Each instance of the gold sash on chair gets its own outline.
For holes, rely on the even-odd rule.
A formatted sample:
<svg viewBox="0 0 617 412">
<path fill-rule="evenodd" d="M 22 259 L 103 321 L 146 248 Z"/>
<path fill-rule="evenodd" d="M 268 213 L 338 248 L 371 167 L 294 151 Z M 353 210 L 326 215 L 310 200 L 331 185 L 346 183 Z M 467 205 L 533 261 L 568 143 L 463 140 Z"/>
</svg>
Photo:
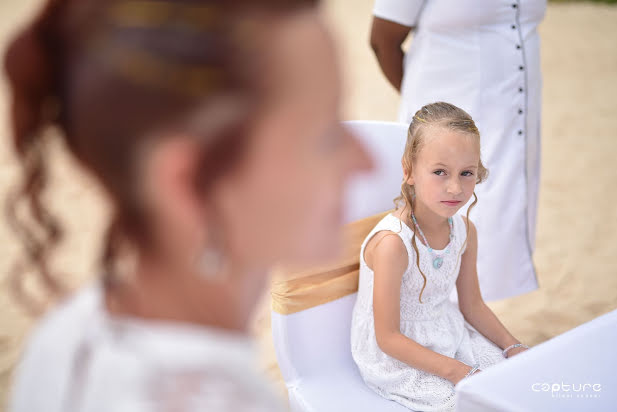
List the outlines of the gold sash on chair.
<svg viewBox="0 0 617 412">
<path fill-rule="evenodd" d="M 368 234 L 383 217 L 395 209 L 391 209 L 344 225 L 343 230 L 343 254 L 333 263 L 305 269 L 291 269 L 280 266 L 274 270 L 271 284 L 272 310 L 281 314 L 291 314 L 332 301 L 356 292 L 358 287 L 359 257 L 361 245 Z"/>
</svg>

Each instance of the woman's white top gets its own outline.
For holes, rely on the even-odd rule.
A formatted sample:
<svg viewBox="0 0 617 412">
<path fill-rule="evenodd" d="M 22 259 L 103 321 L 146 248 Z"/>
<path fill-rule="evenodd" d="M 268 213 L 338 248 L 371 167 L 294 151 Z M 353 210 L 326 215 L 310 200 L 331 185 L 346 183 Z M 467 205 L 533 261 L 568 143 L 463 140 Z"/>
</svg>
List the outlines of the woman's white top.
<svg viewBox="0 0 617 412">
<path fill-rule="evenodd" d="M 414 28 L 413 40 L 405 56 L 398 121 L 409 123 L 416 111 L 426 104 L 441 101 L 452 103 L 468 112 L 475 120 L 481 135 L 482 159 L 489 172 L 489 179 L 475 188 L 479 201 L 469 216 L 475 224 L 479 235 L 477 268 L 482 294 L 485 300 L 501 299 L 537 289 L 538 285 L 532 258 L 534 248 L 540 167 L 540 126 L 541 102 L 540 41 L 536 28 L 545 15 L 546 0 L 376 0 L 373 12 L 375 16 Z M 450 297 L 456 302 L 456 292 Z M 466 213 L 466 206 L 459 213 Z"/>
<path fill-rule="evenodd" d="M 444 258 L 440 269 L 433 268 L 433 256 L 417 236 L 416 241 L 420 258 L 420 266 L 428 281 L 422 295 L 422 304 L 418 299 L 424 282 L 416 263 L 416 253 L 412 246 L 413 231 L 397 217 L 390 213 L 379 221 L 363 241 L 360 252 L 359 285 L 357 299 L 352 313 L 351 336 L 351 353 L 366 384 L 377 393 L 387 399 L 395 401 L 415 411 L 454 411 L 454 385 L 442 377 L 415 368 L 384 353 L 377 344 L 374 322 L 373 297 L 374 273 L 364 261 L 364 249 L 370 238 L 379 231 L 388 230 L 397 234 L 404 244 L 408 255 L 408 266 L 402 277 L 400 292 L 400 333 L 429 349 L 472 366 L 476 361 L 483 370 L 504 360 L 501 349 L 481 334 L 465 320 L 457 305 L 449 299 L 459 273 L 462 255 L 465 251 L 466 227 L 462 216 L 456 214 L 453 219 L 454 236 L 449 246 L 449 251 L 444 254 L 444 249 L 434 251 Z"/>
<path fill-rule="evenodd" d="M 111 317 L 103 306 L 102 291 L 98 283 L 84 289 L 44 318 L 29 341 L 17 370 L 9 410 L 13 412 L 78 412 L 231 411 L 247 411 L 264 412 L 284 410 L 279 399 L 258 372 L 253 344 L 248 337 L 239 333 L 189 324 Z"/>
</svg>

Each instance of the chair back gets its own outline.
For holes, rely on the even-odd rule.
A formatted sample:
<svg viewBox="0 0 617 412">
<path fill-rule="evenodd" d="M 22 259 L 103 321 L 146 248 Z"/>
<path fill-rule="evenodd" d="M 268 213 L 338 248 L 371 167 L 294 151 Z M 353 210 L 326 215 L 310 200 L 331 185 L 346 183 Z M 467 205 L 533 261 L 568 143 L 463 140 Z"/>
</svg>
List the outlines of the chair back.
<svg viewBox="0 0 617 412">
<path fill-rule="evenodd" d="M 303 378 L 324 373 L 324 369 L 343 367 L 357 368 L 351 356 L 350 343 L 351 316 L 356 297 L 356 292 L 333 301 L 292 314 L 284 315 L 272 311 L 272 330 L 276 354 L 280 369 L 287 386 L 293 385 Z M 345 222 L 351 222 L 394 208 L 393 199 L 399 194 L 402 181 L 402 173 L 401 160 L 407 136 L 407 125 L 399 123 L 368 121 L 351 121 L 344 124 L 359 138 L 373 159 L 374 168 L 371 172 L 355 176 L 350 183 L 345 195 L 346 199 Z"/>
</svg>

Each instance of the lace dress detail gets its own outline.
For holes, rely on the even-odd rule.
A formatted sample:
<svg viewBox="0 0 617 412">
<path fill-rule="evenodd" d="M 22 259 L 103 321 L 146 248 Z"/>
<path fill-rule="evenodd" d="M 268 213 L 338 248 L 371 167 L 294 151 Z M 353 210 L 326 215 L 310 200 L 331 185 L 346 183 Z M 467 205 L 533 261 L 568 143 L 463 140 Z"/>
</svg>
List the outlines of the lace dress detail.
<svg viewBox="0 0 617 412">
<path fill-rule="evenodd" d="M 388 230 L 398 234 L 407 249 L 409 264 L 402 278 L 400 296 L 400 330 L 404 335 L 427 348 L 446 356 L 455 358 L 471 366 L 476 362 L 484 369 L 505 359 L 500 348 L 481 334 L 465 320 L 457 305 L 449 299 L 459 273 L 462 255 L 465 250 L 466 225 L 461 214 L 453 216 L 453 238 L 449 253 L 442 255 L 444 249 L 435 251 L 444 258 L 441 268 L 435 269 L 432 264 L 433 257 L 417 236 L 416 241 L 420 256 L 420 265 L 428 280 L 422 296 L 422 305 L 418 299 L 423 283 L 423 278 L 416 265 L 416 255 L 411 243 L 413 230 L 390 212 L 372 229 L 363 242 L 360 252 L 359 289 L 352 316 L 351 339 L 352 355 L 366 384 L 383 397 L 397 402 L 415 411 L 454 411 L 454 385 L 446 379 L 410 366 L 384 353 L 378 346 L 375 335 L 373 311 L 373 273 L 364 260 L 364 249 L 369 239 L 379 231 Z"/>
</svg>

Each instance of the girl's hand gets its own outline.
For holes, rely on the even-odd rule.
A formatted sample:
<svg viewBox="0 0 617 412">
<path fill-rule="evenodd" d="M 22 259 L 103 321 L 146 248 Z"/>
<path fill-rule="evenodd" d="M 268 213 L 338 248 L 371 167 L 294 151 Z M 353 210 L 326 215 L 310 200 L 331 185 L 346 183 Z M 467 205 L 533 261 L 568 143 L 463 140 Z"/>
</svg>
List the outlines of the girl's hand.
<svg viewBox="0 0 617 412">
<path fill-rule="evenodd" d="M 523 347 L 515 347 L 517 348 L 510 349 L 507 353 L 507 358 L 509 358 L 517 354 L 527 350 L 527 348 Z"/>
<path fill-rule="evenodd" d="M 450 380 L 455 386 L 459 381 L 463 379 L 468 372 L 472 369 L 472 367 L 461 362 L 460 363 L 456 369 L 455 372 Z M 475 374 L 481 371 L 481 369 L 477 369 L 474 373 Z"/>
</svg>

